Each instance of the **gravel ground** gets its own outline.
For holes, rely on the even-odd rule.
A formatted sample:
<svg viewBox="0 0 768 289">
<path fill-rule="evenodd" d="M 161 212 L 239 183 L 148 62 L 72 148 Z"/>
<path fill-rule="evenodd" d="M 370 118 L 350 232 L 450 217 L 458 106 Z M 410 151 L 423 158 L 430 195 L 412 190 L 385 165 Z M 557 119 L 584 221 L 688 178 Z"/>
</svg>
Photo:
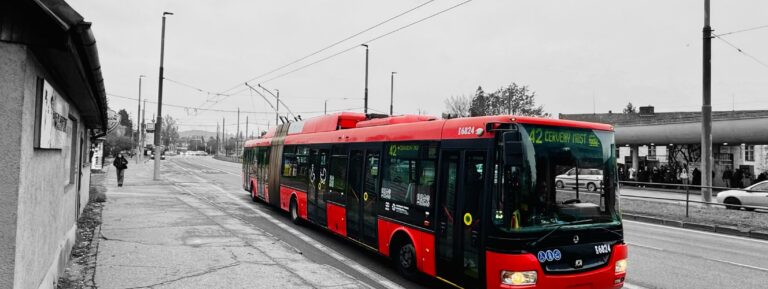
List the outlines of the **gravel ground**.
<svg viewBox="0 0 768 289">
<path fill-rule="evenodd" d="M 72 250 L 69 263 L 64 273 L 59 279 L 56 288 L 63 289 L 95 288 L 94 279 L 98 246 L 98 240 L 99 228 L 102 222 L 101 214 L 102 216 L 103 203 L 105 200 L 105 193 L 104 183 L 105 173 L 93 173 L 91 176 L 91 182 L 90 193 L 91 199 L 78 220 L 75 245 Z"/>
</svg>

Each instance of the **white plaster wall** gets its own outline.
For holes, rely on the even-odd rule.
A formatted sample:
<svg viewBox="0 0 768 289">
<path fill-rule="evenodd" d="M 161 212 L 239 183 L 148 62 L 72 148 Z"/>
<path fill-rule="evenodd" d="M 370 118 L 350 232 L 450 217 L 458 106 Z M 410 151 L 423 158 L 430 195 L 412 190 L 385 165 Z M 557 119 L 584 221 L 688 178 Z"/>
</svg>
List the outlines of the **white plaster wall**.
<svg viewBox="0 0 768 289">
<path fill-rule="evenodd" d="M 69 171 L 64 170 L 70 162 L 68 146 L 72 142 L 68 135 L 65 148 L 61 150 L 42 150 L 33 148 L 36 92 L 36 80 L 38 76 L 51 80 L 31 54 L 27 53 L 26 58 L 22 112 L 22 131 L 20 153 L 21 164 L 18 197 L 18 216 L 17 220 L 14 288 L 53 288 L 58 276 L 64 268 L 74 241 L 74 226 L 76 226 L 77 204 L 81 199 L 76 190 L 76 184 L 69 184 Z M 72 105 L 69 113 L 79 119 L 79 113 Z M 78 135 L 85 132 L 82 122 L 78 122 Z M 87 193 L 88 183 L 82 183 L 81 190 Z M 62 87 L 51 81 L 54 87 L 63 94 Z M 90 174 L 88 169 L 84 174 Z"/>
<path fill-rule="evenodd" d="M 26 52 L 24 46 L 0 42 L 0 100 L 2 104 L 0 108 L 0 156 L 0 214 L 0 288 L 11 288 L 13 284 L 15 265 L 16 243 L 16 230 L 18 194 L 20 171 L 20 159 L 19 154 L 22 130 L 22 113 L 21 108 L 24 98 L 22 85 L 25 75 L 24 56 Z"/>
</svg>

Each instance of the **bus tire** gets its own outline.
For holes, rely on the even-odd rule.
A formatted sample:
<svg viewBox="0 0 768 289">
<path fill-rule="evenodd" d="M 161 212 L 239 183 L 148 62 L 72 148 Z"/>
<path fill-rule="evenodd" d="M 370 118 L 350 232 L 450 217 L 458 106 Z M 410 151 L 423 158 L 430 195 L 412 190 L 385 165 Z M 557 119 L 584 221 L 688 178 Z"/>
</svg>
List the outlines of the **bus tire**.
<svg viewBox="0 0 768 289">
<path fill-rule="evenodd" d="M 301 220 L 299 216 L 297 202 L 295 197 L 292 197 L 290 202 L 289 209 L 290 218 L 293 223 L 297 225 L 301 224 Z"/>
<path fill-rule="evenodd" d="M 400 274 L 406 278 L 411 280 L 415 279 L 418 275 L 416 252 L 415 248 L 412 242 L 406 239 L 399 242 L 393 251 L 394 255 L 392 255 L 395 266 Z"/>
</svg>

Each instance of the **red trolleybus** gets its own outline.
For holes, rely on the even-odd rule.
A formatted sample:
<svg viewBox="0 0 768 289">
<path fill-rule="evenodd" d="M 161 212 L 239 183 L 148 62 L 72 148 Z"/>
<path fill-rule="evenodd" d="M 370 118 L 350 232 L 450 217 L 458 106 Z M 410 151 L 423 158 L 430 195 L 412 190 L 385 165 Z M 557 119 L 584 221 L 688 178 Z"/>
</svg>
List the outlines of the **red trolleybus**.
<svg viewBox="0 0 768 289">
<path fill-rule="evenodd" d="M 613 127 L 603 124 L 514 116 L 494 116 L 448 119 L 411 115 L 388 117 L 345 112 L 277 126 L 261 138 L 246 143 L 243 167 L 243 186 L 253 198 L 287 211 L 293 221 L 313 223 L 392 259 L 400 273 L 412 277 L 421 272 L 460 288 L 576 288 L 621 288 L 625 279 L 627 253 L 619 210 Z M 568 184 L 561 186 L 557 181 L 567 180 Z"/>
</svg>

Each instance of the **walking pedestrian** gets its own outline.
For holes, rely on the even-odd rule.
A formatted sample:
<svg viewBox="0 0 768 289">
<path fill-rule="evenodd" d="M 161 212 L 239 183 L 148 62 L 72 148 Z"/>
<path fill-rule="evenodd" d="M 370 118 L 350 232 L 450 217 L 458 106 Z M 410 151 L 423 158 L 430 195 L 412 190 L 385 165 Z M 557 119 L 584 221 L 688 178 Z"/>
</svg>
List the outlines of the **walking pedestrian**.
<svg viewBox="0 0 768 289">
<path fill-rule="evenodd" d="M 128 168 L 127 167 L 128 161 L 124 158 L 122 153 L 118 153 L 118 155 L 113 162 L 114 167 L 115 166 L 117 174 L 117 179 L 118 187 L 122 187 L 123 186 L 124 174 L 124 170 Z"/>
</svg>

